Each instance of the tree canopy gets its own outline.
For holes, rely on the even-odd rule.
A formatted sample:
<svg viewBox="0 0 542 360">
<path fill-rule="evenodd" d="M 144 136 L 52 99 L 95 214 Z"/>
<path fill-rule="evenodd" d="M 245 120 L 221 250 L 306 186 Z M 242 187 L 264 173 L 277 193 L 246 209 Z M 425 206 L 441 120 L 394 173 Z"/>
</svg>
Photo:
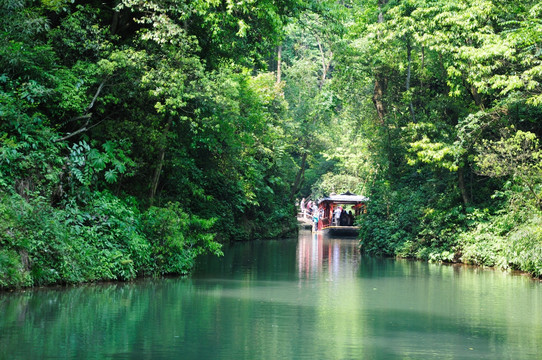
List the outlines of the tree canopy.
<svg viewBox="0 0 542 360">
<path fill-rule="evenodd" d="M 277 237 L 295 232 L 296 199 L 351 191 L 370 197 L 369 213 L 359 220 L 362 227 L 360 248 L 368 253 L 446 261 L 458 261 L 524 270 L 542 276 L 542 176 L 540 140 L 542 133 L 542 5 L 534 1 L 455 0 L 251 1 L 247 2 L 217 1 L 124 0 L 71 2 L 63 0 L 8 0 L 0 2 L 0 288 L 102 280 L 188 272 L 198 254 L 209 251 L 220 255 L 221 242 Z"/>
</svg>

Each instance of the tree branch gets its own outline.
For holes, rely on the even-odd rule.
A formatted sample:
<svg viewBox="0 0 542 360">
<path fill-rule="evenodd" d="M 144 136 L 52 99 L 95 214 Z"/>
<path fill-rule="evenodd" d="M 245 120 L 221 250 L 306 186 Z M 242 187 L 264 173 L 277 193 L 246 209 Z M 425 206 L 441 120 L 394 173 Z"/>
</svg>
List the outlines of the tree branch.
<svg viewBox="0 0 542 360">
<path fill-rule="evenodd" d="M 91 102 L 87 107 L 85 110 L 85 114 L 86 112 L 87 114 L 94 105 L 107 80 L 108 79 L 104 79 L 99 86 Z"/>
<path fill-rule="evenodd" d="M 79 120 L 86 119 L 85 124 L 77 130 L 61 138 L 54 140 L 54 142 L 58 142 L 66 140 L 76 135 L 87 131 L 98 124 L 87 128 L 88 125 L 93 114 L 89 112 L 94 105 L 104 86 L 107 80 L 108 79 L 104 79 L 100 84 L 90 103 L 85 110 L 85 114 L 80 116 L 75 117 L 69 120 L 69 122 Z"/>
<path fill-rule="evenodd" d="M 80 133 L 84 132 L 88 130 L 86 126 L 83 126 L 83 127 L 79 129 L 72 133 L 70 133 L 67 135 L 59 139 L 54 140 L 54 142 L 58 142 L 66 140 Z M 87 123 L 84 125 L 88 124 L 88 120 Z"/>
<path fill-rule="evenodd" d="M 314 34 L 320 52 L 322 65 L 322 75 L 320 85 L 321 89 L 327 77 L 327 73 L 329 69 L 331 62 L 331 58 L 333 54 L 331 51 L 329 62 L 326 63 L 325 53 L 323 49 L 323 47 L 320 40 L 316 34 Z"/>
</svg>

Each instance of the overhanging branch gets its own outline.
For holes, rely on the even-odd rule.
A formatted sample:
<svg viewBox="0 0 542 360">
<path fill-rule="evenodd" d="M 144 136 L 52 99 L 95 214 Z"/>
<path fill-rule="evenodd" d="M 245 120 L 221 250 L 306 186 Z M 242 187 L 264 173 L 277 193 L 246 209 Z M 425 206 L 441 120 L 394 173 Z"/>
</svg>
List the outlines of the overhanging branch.
<svg viewBox="0 0 542 360">
<path fill-rule="evenodd" d="M 61 138 L 54 140 L 54 142 L 64 141 L 83 132 L 85 132 L 94 126 L 88 127 L 92 114 L 90 111 L 93 107 L 103 88 L 107 80 L 108 79 L 104 79 L 100 84 L 93 97 L 91 101 L 85 110 L 85 114 L 80 116 L 75 117 L 69 120 L 69 122 L 86 119 L 85 124 L 77 130 Z"/>
</svg>

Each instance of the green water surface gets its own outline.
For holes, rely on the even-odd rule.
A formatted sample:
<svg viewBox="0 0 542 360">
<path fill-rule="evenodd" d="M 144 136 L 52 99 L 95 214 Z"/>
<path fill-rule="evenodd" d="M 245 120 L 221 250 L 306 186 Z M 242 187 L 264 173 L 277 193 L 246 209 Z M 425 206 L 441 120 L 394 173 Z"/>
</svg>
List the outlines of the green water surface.
<svg viewBox="0 0 542 360">
<path fill-rule="evenodd" d="M 332 239 L 302 231 L 298 239 L 239 243 L 225 250 L 224 258 L 202 258 L 195 272 L 190 278 L 150 279 L 129 283 L 90 285 L 66 288 L 42 289 L 0 294 L 0 359 L 291 359 L 542 359 L 542 284 L 527 277 L 493 270 L 398 260 L 369 258 L 359 255 L 356 240 Z"/>
</svg>

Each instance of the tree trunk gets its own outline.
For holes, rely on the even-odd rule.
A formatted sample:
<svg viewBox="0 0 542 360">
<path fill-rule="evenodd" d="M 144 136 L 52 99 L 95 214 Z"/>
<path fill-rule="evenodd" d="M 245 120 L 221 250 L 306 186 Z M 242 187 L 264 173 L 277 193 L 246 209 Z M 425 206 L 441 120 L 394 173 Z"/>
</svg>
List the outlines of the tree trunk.
<svg viewBox="0 0 542 360">
<path fill-rule="evenodd" d="M 167 144 L 167 137 L 172 122 L 172 118 L 170 117 L 162 133 L 161 142 L 159 150 L 158 162 L 151 182 L 151 186 L 149 199 L 151 207 L 153 205 L 157 190 L 159 182 L 161 171 L 164 163 L 166 146 Z"/>
<path fill-rule="evenodd" d="M 406 87 L 406 91 L 408 92 L 410 88 L 411 72 L 411 57 L 412 47 L 410 41 L 410 39 L 407 39 L 407 59 L 408 63 L 407 72 Z M 412 122 L 415 123 L 416 122 L 413 104 L 412 100 L 410 100 L 409 107 L 410 113 L 412 118 Z"/>
<path fill-rule="evenodd" d="M 537 194 L 536 189 L 535 191 L 535 186 L 532 181 L 526 180 L 528 181 L 524 181 L 535 200 L 536 204 L 539 210 L 542 210 L 542 200 Z"/>
<path fill-rule="evenodd" d="M 374 91 L 372 99 L 376 109 L 378 117 L 379 117 L 381 124 L 385 123 L 384 119 L 386 112 L 384 101 L 383 102 L 384 93 L 387 87 L 387 78 L 379 74 L 375 74 L 375 80 Z"/>
<path fill-rule="evenodd" d="M 378 18 L 378 23 L 383 23 L 384 21 L 383 13 L 382 11 L 382 7 L 386 5 L 388 2 L 388 0 L 378 0 L 378 7 L 379 11 Z"/>
<path fill-rule="evenodd" d="M 292 186 L 290 196 L 290 202 L 292 202 L 296 193 L 298 191 L 303 179 L 306 165 L 306 162 L 308 154 L 307 152 L 304 152 L 302 156 L 301 166 L 300 167 L 293 185 Z"/>
<path fill-rule="evenodd" d="M 385 125 L 384 117 L 386 113 L 386 111 L 383 100 L 384 93 L 387 87 L 387 78 L 381 74 L 377 69 L 375 72 L 375 80 L 374 91 L 373 95 L 372 100 L 374 104 L 379 118 L 382 125 Z M 384 18 L 382 8 L 387 4 L 388 0 L 378 0 L 378 6 L 379 12 L 378 19 L 378 23 L 384 23 Z M 380 31 L 376 36 L 380 37 Z"/>
<path fill-rule="evenodd" d="M 282 45 L 280 45 L 278 46 L 277 57 L 277 83 L 280 83 L 281 81 L 281 63 L 282 49 Z"/>
<path fill-rule="evenodd" d="M 465 206 L 469 205 L 470 201 L 470 199 L 465 185 L 464 176 L 464 169 L 465 168 L 461 167 L 458 170 L 458 185 L 462 196 L 463 202 Z"/>
<path fill-rule="evenodd" d="M 484 108 L 482 98 L 477 89 L 475 86 L 471 86 L 470 89 L 470 93 L 476 105 L 482 110 L 484 110 Z"/>
<path fill-rule="evenodd" d="M 319 39 L 316 36 L 317 42 L 321 57 L 322 69 L 322 74 L 321 79 L 319 84 L 319 88 L 321 89 L 327 77 L 327 74 L 329 70 L 331 63 L 331 57 L 327 63 L 326 62 L 325 54 L 323 48 L 323 47 Z M 331 53 L 330 58 L 333 54 Z"/>
<path fill-rule="evenodd" d="M 425 67 L 425 48 L 422 44 L 421 47 L 421 59 L 420 74 L 419 78 L 421 91 L 422 93 L 426 91 L 430 86 L 430 82 L 426 83 L 426 77 L 425 72 L 426 74 Z"/>
<path fill-rule="evenodd" d="M 112 7 L 113 9 L 113 13 L 110 30 L 111 30 L 111 34 L 116 34 L 117 32 L 119 20 L 119 13 L 116 9 L 120 2 L 120 0 L 114 0 L 113 3 Z"/>
</svg>

